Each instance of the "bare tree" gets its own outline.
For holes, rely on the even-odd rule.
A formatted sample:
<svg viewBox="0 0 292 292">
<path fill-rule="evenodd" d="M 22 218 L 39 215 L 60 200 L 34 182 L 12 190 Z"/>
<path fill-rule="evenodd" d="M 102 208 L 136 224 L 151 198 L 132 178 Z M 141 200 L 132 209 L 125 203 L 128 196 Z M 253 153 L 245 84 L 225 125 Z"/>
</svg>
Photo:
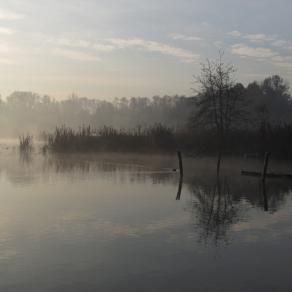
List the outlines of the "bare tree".
<svg viewBox="0 0 292 292">
<path fill-rule="evenodd" d="M 218 145 L 217 175 L 219 174 L 221 162 L 222 154 L 225 144 L 227 136 L 231 128 L 244 120 L 244 115 L 245 113 L 243 105 L 244 97 L 244 85 L 235 82 L 234 74 L 236 70 L 232 64 L 223 63 L 223 52 L 219 51 L 219 59 L 212 61 L 207 59 L 206 63 L 201 65 L 201 73 L 199 77 L 195 77 L 196 81 L 199 83 L 200 87 L 196 100 L 196 111 L 192 119 L 193 124 L 211 129 L 215 129 L 217 133 Z"/>
</svg>

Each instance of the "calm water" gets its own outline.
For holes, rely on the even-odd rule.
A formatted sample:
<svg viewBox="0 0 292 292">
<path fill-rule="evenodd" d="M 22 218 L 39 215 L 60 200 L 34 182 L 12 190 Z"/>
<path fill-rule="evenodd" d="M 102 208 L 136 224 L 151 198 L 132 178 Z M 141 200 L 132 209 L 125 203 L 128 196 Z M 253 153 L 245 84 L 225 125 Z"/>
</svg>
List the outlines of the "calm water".
<svg viewBox="0 0 292 292">
<path fill-rule="evenodd" d="M 1 149 L 0 161 L 0 291 L 27 292 L 68 291 L 73 292 L 106 291 L 258 291 L 292 291 L 291 269 L 292 265 L 292 182 L 285 180 L 268 180 L 265 190 L 256 178 L 240 177 L 241 160 L 235 161 L 226 167 L 219 182 L 215 177 L 213 161 L 192 159 L 186 161 L 186 175 L 183 182 L 181 194 L 177 195 L 179 184 L 178 174 L 171 169 L 176 166 L 176 158 L 143 156 L 139 157 L 122 155 L 94 156 L 23 156 Z M 261 166 L 248 160 L 244 166 L 253 169 Z"/>
</svg>

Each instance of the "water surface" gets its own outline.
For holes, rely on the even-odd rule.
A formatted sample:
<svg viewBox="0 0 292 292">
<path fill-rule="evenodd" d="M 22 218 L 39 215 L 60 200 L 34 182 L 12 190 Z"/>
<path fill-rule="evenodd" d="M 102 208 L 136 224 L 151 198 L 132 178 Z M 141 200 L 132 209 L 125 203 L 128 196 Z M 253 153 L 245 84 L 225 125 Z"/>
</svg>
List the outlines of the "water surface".
<svg viewBox="0 0 292 292">
<path fill-rule="evenodd" d="M 225 164 L 220 180 L 215 177 L 213 160 L 204 159 L 185 159 L 186 169 L 181 194 L 177 194 L 179 183 L 179 174 L 173 171 L 177 164 L 176 157 L 164 157 L 145 155 L 72 155 L 44 156 L 37 154 L 21 156 L 16 152 L 10 152 L 3 149 L 0 156 L 0 290 L 17 292 L 78 291 L 249 291 L 291 291 L 292 241 L 292 183 L 287 180 L 268 180 L 265 188 L 257 178 L 240 177 L 240 167 L 258 169 L 262 163 L 237 159 Z M 289 165 L 276 164 L 280 168 L 290 169 Z"/>
</svg>

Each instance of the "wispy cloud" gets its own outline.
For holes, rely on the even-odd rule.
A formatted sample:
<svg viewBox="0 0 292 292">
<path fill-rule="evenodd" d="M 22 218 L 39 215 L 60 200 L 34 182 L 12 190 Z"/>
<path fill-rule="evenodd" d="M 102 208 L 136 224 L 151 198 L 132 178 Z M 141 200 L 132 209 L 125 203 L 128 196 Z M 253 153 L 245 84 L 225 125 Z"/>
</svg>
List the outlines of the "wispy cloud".
<svg viewBox="0 0 292 292">
<path fill-rule="evenodd" d="M 283 49 L 292 49 L 292 42 L 290 41 L 284 40 L 280 38 L 276 35 L 269 35 L 261 33 L 257 34 L 248 34 L 237 31 L 231 31 L 226 34 L 234 38 L 239 39 L 246 40 L 252 43 L 262 43 L 262 44 L 266 43 L 267 45 Z"/>
<path fill-rule="evenodd" d="M 0 10 L 0 20 L 19 20 L 24 18 L 25 16 L 22 14 L 7 10 L 1 9 Z"/>
<path fill-rule="evenodd" d="M 12 58 L 2 58 L 1 56 L 0 60 L 0 64 L 9 65 L 15 65 L 16 63 L 16 61 L 11 59 Z"/>
<path fill-rule="evenodd" d="M 274 65 L 280 67 L 284 69 L 292 70 L 292 56 L 275 56 L 269 61 Z"/>
<path fill-rule="evenodd" d="M 20 56 L 22 55 L 23 51 L 23 50 L 19 48 L 13 43 L 8 42 L 4 41 L 1 41 L 0 44 L 0 64 L 11 65 L 21 64 L 21 60 Z"/>
<path fill-rule="evenodd" d="M 242 36 L 242 33 L 238 31 L 234 30 L 234 31 L 229 32 L 226 34 L 235 38 L 238 38 Z"/>
<path fill-rule="evenodd" d="M 169 35 L 172 39 L 176 40 L 191 41 L 201 41 L 202 39 L 201 37 L 195 36 L 188 36 L 183 34 L 173 33 Z"/>
<path fill-rule="evenodd" d="M 53 52 L 55 55 L 63 57 L 69 59 L 79 61 L 99 61 L 102 60 L 98 57 L 92 54 L 89 54 L 87 53 L 74 50 L 65 49 L 61 48 L 56 48 Z"/>
<path fill-rule="evenodd" d="M 226 33 L 234 38 L 239 39 L 243 42 L 235 44 L 231 46 L 231 52 L 235 55 L 242 57 L 251 58 L 263 61 L 264 60 L 268 63 L 281 68 L 292 70 L 292 56 L 287 55 L 287 51 L 285 54 L 281 50 L 292 50 L 292 41 L 284 40 L 275 35 L 259 34 L 247 34 L 237 31 Z M 251 46 L 245 42 L 249 42 L 254 45 Z"/>
<path fill-rule="evenodd" d="M 248 46 L 245 44 L 241 43 L 239 44 L 232 45 L 231 50 L 232 53 L 241 57 L 250 57 L 257 58 L 261 59 L 274 57 L 278 54 L 269 48 L 261 47 L 256 47 L 256 48 Z"/>
<path fill-rule="evenodd" d="M 108 38 L 91 41 L 85 40 L 75 40 L 64 38 L 55 39 L 51 38 L 47 40 L 47 41 L 57 47 L 58 55 L 70 56 L 74 56 L 75 60 L 78 53 L 77 49 L 87 49 L 91 51 L 94 50 L 99 52 L 106 53 L 118 50 L 132 49 L 143 50 L 147 52 L 159 53 L 163 55 L 166 55 L 174 57 L 184 62 L 190 63 L 198 61 L 200 56 L 190 51 L 179 47 L 171 46 L 167 44 L 159 42 L 146 40 L 141 38 Z M 85 54 L 84 52 L 80 52 L 81 56 Z M 73 48 L 76 50 L 71 50 Z"/>
<path fill-rule="evenodd" d="M 264 34 L 245 34 L 247 35 L 243 35 L 243 39 L 244 38 L 250 41 L 250 42 L 257 43 L 261 43 L 274 41 L 276 38 L 276 36 L 271 36 Z"/>
<path fill-rule="evenodd" d="M 96 41 L 80 40 L 76 40 L 65 38 L 61 38 L 55 39 L 53 38 L 48 41 L 51 43 L 53 43 L 58 46 L 70 48 L 72 48 L 93 49 L 102 52 L 109 52 L 114 50 L 115 48 L 113 45 L 106 43 L 101 42 L 103 41 Z"/>
<path fill-rule="evenodd" d="M 286 49 L 291 50 L 292 48 L 292 42 L 290 41 L 278 39 L 279 40 L 274 41 L 271 45 L 278 48 L 282 49 Z"/>
<path fill-rule="evenodd" d="M 288 70 L 292 70 L 292 56 L 285 56 L 281 55 L 277 52 L 269 48 L 259 47 L 251 47 L 241 43 L 242 44 L 236 44 L 231 47 L 231 52 L 236 55 L 237 55 L 242 58 L 251 58 L 260 61 L 264 61 L 267 63 L 280 68 Z"/>
<path fill-rule="evenodd" d="M 247 40 L 253 43 L 262 43 L 275 41 L 277 38 L 277 36 L 273 35 L 269 35 L 261 33 L 255 34 L 249 34 L 243 33 L 239 31 L 236 30 L 234 31 L 229 32 L 226 34 L 234 38 L 239 38 Z"/>
<path fill-rule="evenodd" d="M 196 54 L 188 50 L 177 47 L 172 46 L 159 42 L 153 41 L 149 41 L 144 39 L 138 38 L 122 39 L 124 38 L 112 38 L 107 40 L 109 43 L 117 48 L 121 49 L 130 48 L 135 48 L 140 49 L 151 52 L 156 52 L 160 53 L 164 55 L 167 55 L 175 57 L 181 60 L 181 61 L 188 62 L 190 63 L 195 62 L 199 59 L 199 55 Z"/>
<path fill-rule="evenodd" d="M 0 27 L 0 34 L 3 35 L 10 35 L 14 34 L 14 30 L 6 27 Z"/>
<path fill-rule="evenodd" d="M 20 53 L 21 50 L 19 49 L 14 45 L 12 43 L 1 41 L 0 44 L 0 54 L 4 54 L 9 53 L 7 54 L 16 53 Z"/>
</svg>

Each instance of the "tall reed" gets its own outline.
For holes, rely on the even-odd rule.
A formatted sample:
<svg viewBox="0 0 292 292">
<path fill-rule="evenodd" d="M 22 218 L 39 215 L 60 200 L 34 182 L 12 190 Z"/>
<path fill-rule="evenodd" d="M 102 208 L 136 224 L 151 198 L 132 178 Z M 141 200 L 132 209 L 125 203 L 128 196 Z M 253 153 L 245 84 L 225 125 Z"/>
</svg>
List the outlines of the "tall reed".
<svg viewBox="0 0 292 292">
<path fill-rule="evenodd" d="M 19 150 L 22 152 L 31 152 L 33 148 L 33 136 L 32 136 L 28 134 L 24 135 L 19 136 Z"/>
</svg>

